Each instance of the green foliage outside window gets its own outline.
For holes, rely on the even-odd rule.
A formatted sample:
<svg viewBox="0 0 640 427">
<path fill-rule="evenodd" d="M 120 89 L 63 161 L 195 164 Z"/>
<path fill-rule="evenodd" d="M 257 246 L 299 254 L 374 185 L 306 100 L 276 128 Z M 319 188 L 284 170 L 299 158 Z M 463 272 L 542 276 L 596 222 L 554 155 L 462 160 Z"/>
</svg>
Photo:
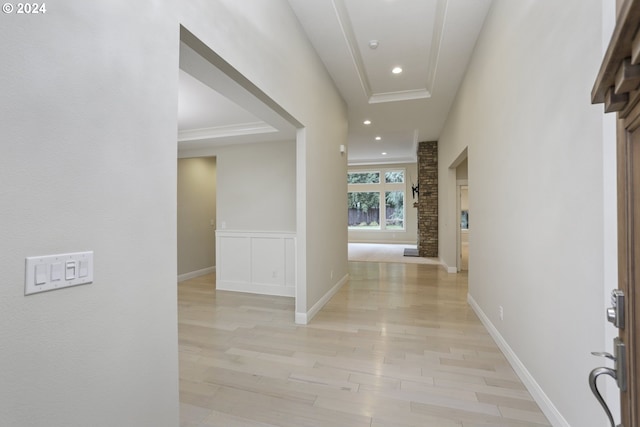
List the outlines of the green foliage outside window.
<svg viewBox="0 0 640 427">
<path fill-rule="evenodd" d="M 348 184 L 363 184 L 376 183 L 380 183 L 380 172 L 349 172 L 348 175 Z"/>
<path fill-rule="evenodd" d="M 404 205 L 404 195 L 405 171 L 389 169 L 380 171 L 358 171 L 348 172 L 347 180 L 349 185 L 348 198 L 348 225 L 350 229 L 375 229 L 379 230 L 388 229 L 404 229 L 405 210 Z M 357 191 L 361 188 L 368 191 Z"/>
<path fill-rule="evenodd" d="M 404 171 L 389 171 L 385 173 L 385 182 L 388 183 L 404 183 Z"/>
<path fill-rule="evenodd" d="M 380 192 L 348 192 L 349 227 L 376 229 L 380 228 Z"/>
<path fill-rule="evenodd" d="M 400 191 L 388 191 L 385 193 L 386 211 L 386 228 L 404 228 L 404 192 Z"/>
</svg>

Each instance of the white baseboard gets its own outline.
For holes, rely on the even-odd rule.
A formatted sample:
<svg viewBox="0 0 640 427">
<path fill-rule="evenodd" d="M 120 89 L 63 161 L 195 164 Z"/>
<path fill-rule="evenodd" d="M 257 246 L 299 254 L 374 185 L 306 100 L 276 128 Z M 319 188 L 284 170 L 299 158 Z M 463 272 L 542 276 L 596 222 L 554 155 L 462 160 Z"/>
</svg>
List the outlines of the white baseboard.
<svg viewBox="0 0 640 427">
<path fill-rule="evenodd" d="M 558 410 L 514 352 L 493 324 L 470 294 L 469 293 L 466 299 L 490 334 L 509 362 L 516 373 L 550 422 L 553 427 L 571 427 L 567 421 Z"/>
<path fill-rule="evenodd" d="M 217 267 L 213 266 L 207 268 L 187 273 L 179 275 L 177 276 L 178 283 L 181 282 L 194 278 L 206 275 L 208 274 L 215 273 Z"/>
<path fill-rule="evenodd" d="M 324 306 L 340 289 L 348 280 L 349 276 L 347 273 L 338 283 L 334 286 L 306 313 L 295 312 L 295 323 L 304 325 L 308 324 L 311 320 Z"/>
<path fill-rule="evenodd" d="M 439 258 L 439 261 L 442 266 L 447 272 L 448 273 L 453 274 L 458 273 L 457 267 L 451 267 L 446 264 L 442 258 Z"/>
<path fill-rule="evenodd" d="M 240 282 L 218 281 L 216 283 L 216 290 L 252 293 L 257 294 L 290 297 L 295 297 L 295 288 L 278 285 L 251 283 Z"/>
</svg>

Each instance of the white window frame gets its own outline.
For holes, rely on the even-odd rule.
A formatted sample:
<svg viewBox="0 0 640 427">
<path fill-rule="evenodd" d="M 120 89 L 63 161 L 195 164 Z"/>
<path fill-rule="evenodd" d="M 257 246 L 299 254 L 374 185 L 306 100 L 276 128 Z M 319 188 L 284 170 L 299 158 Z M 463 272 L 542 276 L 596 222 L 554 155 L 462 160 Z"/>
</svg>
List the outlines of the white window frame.
<svg viewBox="0 0 640 427">
<path fill-rule="evenodd" d="M 356 173 L 379 173 L 380 179 L 380 183 L 360 183 L 348 184 L 348 193 L 357 192 L 378 192 L 380 203 L 379 209 L 380 215 L 379 221 L 380 227 L 375 229 L 369 228 L 348 227 L 348 231 L 365 232 L 391 232 L 406 231 L 406 207 L 407 200 L 406 189 L 407 175 L 406 168 L 400 167 L 393 167 L 391 168 L 359 169 L 349 169 L 347 174 Z M 386 192 L 390 191 L 399 191 L 403 193 L 403 223 L 402 228 L 387 228 L 386 207 Z M 402 183 L 386 183 L 386 172 L 402 171 L 404 179 Z"/>
</svg>

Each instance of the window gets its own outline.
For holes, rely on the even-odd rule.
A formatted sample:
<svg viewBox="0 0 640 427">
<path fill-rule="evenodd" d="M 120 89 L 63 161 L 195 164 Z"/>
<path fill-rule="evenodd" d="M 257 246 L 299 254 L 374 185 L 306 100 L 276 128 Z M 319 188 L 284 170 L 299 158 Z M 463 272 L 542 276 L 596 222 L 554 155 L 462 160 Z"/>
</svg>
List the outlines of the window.
<svg viewBox="0 0 640 427">
<path fill-rule="evenodd" d="M 404 183 L 404 171 L 402 170 L 400 171 L 389 171 L 385 172 L 385 183 Z"/>
<path fill-rule="evenodd" d="M 352 230 L 404 230 L 405 226 L 404 221 L 405 214 L 404 205 L 405 191 L 404 170 L 398 169 L 386 169 L 384 170 L 362 171 L 349 171 L 347 179 L 348 183 L 348 227 Z M 384 182 L 380 178 L 384 176 Z"/>
<path fill-rule="evenodd" d="M 380 183 L 380 172 L 348 172 L 348 184 L 359 184 Z"/>
<path fill-rule="evenodd" d="M 385 199 L 386 207 L 385 211 L 386 215 L 386 229 L 404 229 L 404 191 L 387 191 L 385 194 Z"/>
<path fill-rule="evenodd" d="M 348 195 L 349 219 L 349 227 L 363 229 L 380 229 L 380 194 L 377 192 L 349 192 Z"/>
</svg>

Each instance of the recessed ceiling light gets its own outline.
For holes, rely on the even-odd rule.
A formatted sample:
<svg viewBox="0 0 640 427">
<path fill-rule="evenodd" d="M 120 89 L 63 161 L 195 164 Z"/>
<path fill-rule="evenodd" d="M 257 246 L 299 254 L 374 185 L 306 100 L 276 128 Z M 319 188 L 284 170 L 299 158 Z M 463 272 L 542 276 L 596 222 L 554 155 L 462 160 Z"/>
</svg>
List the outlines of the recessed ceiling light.
<svg viewBox="0 0 640 427">
<path fill-rule="evenodd" d="M 376 136 L 375 139 L 376 141 L 380 141 L 382 138 L 380 136 Z"/>
<path fill-rule="evenodd" d="M 387 155 L 387 152 L 383 152 L 380 154 L 384 155 Z"/>
<path fill-rule="evenodd" d="M 372 123 L 371 120 L 367 120 L 369 119 L 363 121 L 364 125 L 370 125 Z"/>
<path fill-rule="evenodd" d="M 399 74 L 403 72 L 402 68 L 398 66 L 397 66 L 393 68 L 392 71 L 393 74 Z"/>
</svg>

